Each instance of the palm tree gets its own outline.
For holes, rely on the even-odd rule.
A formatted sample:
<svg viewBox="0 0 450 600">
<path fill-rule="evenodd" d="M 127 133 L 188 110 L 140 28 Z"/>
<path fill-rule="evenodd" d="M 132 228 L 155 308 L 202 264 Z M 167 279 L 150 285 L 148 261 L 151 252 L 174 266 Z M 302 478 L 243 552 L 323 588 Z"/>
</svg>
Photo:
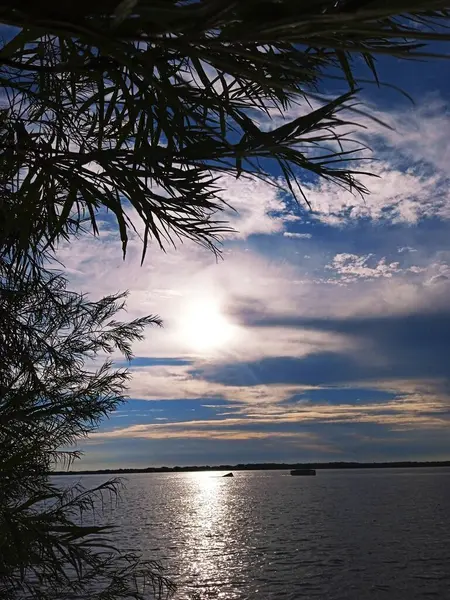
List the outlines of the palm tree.
<svg viewBox="0 0 450 600">
<path fill-rule="evenodd" d="M 216 251 L 226 224 L 221 219 L 221 175 L 260 177 L 302 199 L 302 173 L 324 177 L 362 194 L 367 191 L 358 178 L 360 150 L 347 136 L 358 87 L 370 81 L 379 84 L 376 67 L 377 55 L 414 58 L 432 55 L 422 44 L 427 41 L 450 39 L 448 2 L 437 0 L 248 0 L 147 0 L 55 1 L 9 0 L 0 2 L 0 20 L 7 26 L 0 54 L 0 83 L 6 103 L 0 149 L 9 171 L 8 189 L 14 194 L 20 233 L 12 222 L 9 240 L 20 252 L 51 246 L 57 238 L 86 225 L 98 234 L 97 215 L 105 208 L 116 217 L 125 253 L 131 221 L 130 207 L 143 223 L 143 257 L 151 239 L 162 247 L 188 237 Z M 299 116 L 276 127 L 264 127 L 262 123 L 298 104 Z M 329 79 L 340 80 L 349 91 L 332 100 L 324 94 L 323 85 Z M 367 81 L 354 66 L 362 63 L 367 67 Z M 282 178 L 269 175 L 276 168 Z"/>
</svg>

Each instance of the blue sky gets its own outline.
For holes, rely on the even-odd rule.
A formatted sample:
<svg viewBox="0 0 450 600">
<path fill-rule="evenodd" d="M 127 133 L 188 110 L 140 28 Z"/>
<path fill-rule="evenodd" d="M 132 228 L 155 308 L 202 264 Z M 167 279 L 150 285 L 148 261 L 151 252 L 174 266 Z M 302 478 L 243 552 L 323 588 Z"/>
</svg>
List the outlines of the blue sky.
<svg viewBox="0 0 450 600">
<path fill-rule="evenodd" d="M 275 461 L 390 460 L 450 460 L 450 183 L 448 172 L 450 155 L 449 62 L 411 63 L 389 58 L 380 62 L 381 79 L 399 85 L 416 98 L 414 106 L 398 93 L 366 86 L 361 97 L 371 112 L 394 128 L 389 130 L 360 116 L 359 121 L 368 128 L 356 134 L 373 148 L 377 159 L 370 168 L 379 177 L 364 180 L 372 193 L 363 200 L 327 183 L 305 180 L 305 190 L 313 210 L 302 207 L 292 210 L 292 200 L 261 181 L 223 179 L 224 199 L 238 210 L 228 215 L 236 231 L 225 239 L 222 261 L 189 242 L 163 254 L 154 245 L 141 268 L 139 240 L 134 240 L 124 263 L 115 231 L 107 230 L 97 239 L 87 235 L 58 251 L 74 286 L 94 297 L 129 289 L 128 317 L 152 313 L 162 316 L 165 328 L 148 330 L 145 340 L 135 345 L 136 358 L 131 365 L 130 400 L 100 426 L 100 430 L 82 444 L 84 468 Z"/>
</svg>

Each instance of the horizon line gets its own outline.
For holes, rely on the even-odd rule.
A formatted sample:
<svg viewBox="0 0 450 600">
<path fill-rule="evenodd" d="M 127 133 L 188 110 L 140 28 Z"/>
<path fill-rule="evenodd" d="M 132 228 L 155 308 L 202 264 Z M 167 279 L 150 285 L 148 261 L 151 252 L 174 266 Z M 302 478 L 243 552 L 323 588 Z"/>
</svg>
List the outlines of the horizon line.
<svg viewBox="0 0 450 600">
<path fill-rule="evenodd" d="M 408 467 L 412 468 L 417 467 L 450 467 L 450 460 L 444 460 L 440 461 L 375 461 L 369 462 L 347 461 L 318 462 L 300 463 L 240 463 L 232 465 L 231 464 L 192 466 L 177 466 L 169 467 L 165 466 L 155 467 L 122 467 L 112 468 L 90 469 L 58 471 L 54 471 L 51 475 L 71 475 L 119 473 L 163 473 L 186 472 L 230 471 L 269 470 L 287 470 L 297 468 L 334 469 L 369 468 L 397 468 Z"/>
</svg>

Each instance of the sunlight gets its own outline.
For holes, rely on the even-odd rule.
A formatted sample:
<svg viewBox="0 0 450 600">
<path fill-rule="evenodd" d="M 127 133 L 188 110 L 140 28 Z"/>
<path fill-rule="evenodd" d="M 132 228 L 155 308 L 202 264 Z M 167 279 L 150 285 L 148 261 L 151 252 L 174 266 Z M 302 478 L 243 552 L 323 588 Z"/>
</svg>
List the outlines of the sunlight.
<svg viewBox="0 0 450 600">
<path fill-rule="evenodd" d="M 207 507 L 212 508 L 215 513 L 217 506 L 211 507 L 211 504 L 217 505 L 220 501 L 221 481 L 222 472 L 218 471 L 209 471 L 207 472 L 201 472 L 193 473 L 192 476 L 198 486 L 198 493 L 201 500 L 200 504 L 203 508 Z"/>
<path fill-rule="evenodd" d="M 223 314 L 219 302 L 213 298 L 196 298 L 183 314 L 182 319 L 181 330 L 182 337 L 186 344 L 196 351 L 203 353 L 209 353 L 223 349 L 230 343 L 235 336 L 238 328 Z"/>
<path fill-rule="evenodd" d="M 233 539 L 230 535 L 230 521 L 232 517 L 231 508 L 232 504 L 234 480 L 223 479 L 223 472 L 210 471 L 184 474 L 185 479 L 189 484 L 192 491 L 188 514 L 189 524 L 189 536 L 185 545 L 189 553 L 186 558 L 194 575 L 192 592 L 200 592 L 199 596 L 218 600 L 232 598 L 228 589 L 224 589 L 213 580 L 223 567 L 223 557 L 229 556 L 233 543 Z"/>
</svg>

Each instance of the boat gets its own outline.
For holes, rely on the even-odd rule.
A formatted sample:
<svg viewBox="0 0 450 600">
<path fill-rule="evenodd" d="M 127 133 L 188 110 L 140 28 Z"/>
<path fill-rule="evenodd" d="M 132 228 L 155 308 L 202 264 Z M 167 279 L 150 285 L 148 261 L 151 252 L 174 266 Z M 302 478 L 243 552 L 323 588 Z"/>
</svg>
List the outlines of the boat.
<svg viewBox="0 0 450 600">
<path fill-rule="evenodd" d="M 231 472 L 228 473 L 222 476 L 223 477 L 234 477 L 233 473 Z"/>
<path fill-rule="evenodd" d="M 290 473 L 293 476 L 315 476 L 316 474 L 316 470 L 314 469 L 294 469 L 296 470 L 291 470 Z"/>
</svg>

